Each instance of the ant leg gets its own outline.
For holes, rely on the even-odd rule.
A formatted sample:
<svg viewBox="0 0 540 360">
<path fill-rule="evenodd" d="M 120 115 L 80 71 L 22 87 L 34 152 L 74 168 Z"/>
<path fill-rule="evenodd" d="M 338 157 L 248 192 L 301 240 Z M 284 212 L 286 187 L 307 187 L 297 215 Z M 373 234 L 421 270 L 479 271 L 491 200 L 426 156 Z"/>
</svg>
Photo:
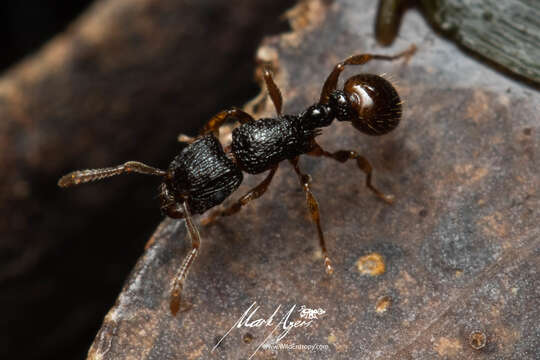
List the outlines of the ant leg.
<svg viewBox="0 0 540 360">
<path fill-rule="evenodd" d="M 220 126 L 224 124 L 229 118 L 233 117 L 238 119 L 241 124 L 249 122 L 254 120 L 252 116 L 245 112 L 237 108 L 233 108 L 231 109 L 222 111 L 212 117 L 206 124 L 201 132 L 201 136 L 213 132 L 217 132 Z"/>
<path fill-rule="evenodd" d="M 89 182 L 95 181 L 125 173 L 135 172 L 148 175 L 165 176 L 167 172 L 147 165 L 140 162 L 133 161 L 129 161 L 121 165 L 115 167 L 111 167 L 96 169 L 91 169 L 75 171 L 71 172 L 59 179 L 58 186 L 63 187 L 67 187 Z"/>
<path fill-rule="evenodd" d="M 324 259 L 326 274 L 332 274 L 334 270 L 331 263 L 326 247 L 325 241 L 320 222 L 320 215 L 318 203 L 316 199 L 311 191 L 310 186 L 311 179 L 310 175 L 302 173 L 298 165 L 298 156 L 292 160 L 289 160 L 297 174 L 299 178 L 301 184 L 306 195 L 307 205 L 312 219 L 315 223 L 317 228 L 321 250 Z"/>
<path fill-rule="evenodd" d="M 241 124 L 256 120 L 251 115 L 237 108 L 232 108 L 234 109 L 225 110 L 213 116 L 207 123 L 201 132 L 201 136 L 212 132 L 216 132 L 222 124 L 223 125 L 230 117 L 237 118 Z M 271 73 L 268 69 L 264 69 L 263 75 L 268 91 L 278 115 L 281 115 L 282 105 L 282 96 L 280 91 L 273 79 Z M 194 141 L 194 138 L 181 134 L 178 138 L 178 142 L 185 142 L 189 144 Z"/>
<path fill-rule="evenodd" d="M 257 199 L 265 193 L 275 174 L 279 165 L 275 165 L 270 171 L 266 178 L 259 184 L 243 196 L 237 201 L 230 206 L 222 210 L 217 210 L 211 213 L 207 218 L 202 220 L 201 222 L 203 225 L 207 225 L 215 221 L 218 217 L 223 216 L 229 216 L 234 214 L 240 211 L 241 207 L 245 205 L 251 201 Z"/>
<path fill-rule="evenodd" d="M 358 152 L 347 150 L 340 150 L 332 153 L 328 152 L 323 149 L 319 145 L 315 143 L 315 148 L 307 155 L 316 156 L 323 156 L 331 158 L 342 163 L 343 163 L 349 160 L 356 160 L 358 168 L 363 171 L 366 175 L 366 186 L 377 196 L 388 204 L 392 204 L 394 200 L 394 196 L 390 194 L 385 194 L 383 193 L 373 186 L 371 182 L 372 178 L 372 167 L 367 159 L 357 153 Z"/>
<path fill-rule="evenodd" d="M 416 46 L 413 44 L 406 50 L 395 55 L 362 54 L 354 55 L 335 65 L 334 69 L 328 76 L 323 86 L 319 103 L 324 104 L 328 103 L 331 92 L 336 90 L 338 80 L 346 65 L 362 65 L 372 60 L 385 60 L 389 61 L 404 57 L 408 60 L 416 51 Z"/>
<path fill-rule="evenodd" d="M 191 240 L 191 249 L 183 261 L 171 284 L 171 294 L 170 307 L 171 313 L 175 316 L 180 308 L 181 298 L 181 294 L 189 269 L 199 252 L 200 244 L 200 237 L 198 229 L 193 222 L 191 214 L 188 208 L 187 201 L 183 201 L 180 206 L 181 207 L 180 211 L 185 215 L 185 220 L 187 231 Z"/>
<path fill-rule="evenodd" d="M 263 74 L 264 80 L 271 99 L 276 110 L 278 116 L 281 116 L 282 112 L 282 95 L 279 89 L 275 83 L 273 79 L 272 74 L 268 68 L 265 68 Z"/>
</svg>

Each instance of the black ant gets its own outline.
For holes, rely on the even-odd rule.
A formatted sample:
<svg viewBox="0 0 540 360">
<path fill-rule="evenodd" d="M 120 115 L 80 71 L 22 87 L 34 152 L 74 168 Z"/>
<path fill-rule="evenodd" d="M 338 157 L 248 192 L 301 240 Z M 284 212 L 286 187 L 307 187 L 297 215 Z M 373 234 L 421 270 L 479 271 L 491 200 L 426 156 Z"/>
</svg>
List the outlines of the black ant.
<svg viewBox="0 0 540 360">
<path fill-rule="evenodd" d="M 243 179 L 243 172 L 255 175 L 269 170 L 267 178 L 227 208 L 213 211 L 203 223 L 209 223 L 221 216 L 229 216 L 239 211 L 241 207 L 264 194 L 277 170 L 281 161 L 288 160 L 297 174 L 307 198 L 307 205 L 312 219 L 316 225 L 326 271 L 329 275 L 333 273 L 332 263 L 328 255 L 320 222 L 319 205 L 310 188 L 311 177 L 300 170 L 298 163 L 301 154 L 329 157 L 338 161 L 356 160 L 357 165 L 366 175 L 366 186 L 384 201 L 391 203 L 394 198 L 376 189 L 371 183 L 372 169 L 369 161 L 354 151 L 346 150 L 328 152 L 320 147 L 314 139 L 321 134 L 321 128 L 329 126 L 333 120 L 350 121 L 355 128 L 368 135 L 382 135 L 394 129 L 400 121 L 402 104 L 397 92 L 390 82 L 379 76 L 371 74 L 361 74 L 350 77 L 345 83 L 342 91 L 337 89 L 338 79 L 346 65 L 361 65 L 373 60 L 393 60 L 404 57 L 409 58 L 416 50 L 413 44 L 408 50 L 393 56 L 370 54 L 354 55 L 337 64 L 324 83 L 319 102 L 297 115 L 282 115 L 282 96 L 269 71 L 265 70 L 263 75 L 270 97 L 277 112 L 277 117 L 256 120 L 246 112 L 235 108 L 220 112 L 209 120 L 198 137 L 180 136 L 180 141 L 189 143 L 172 161 L 167 170 L 161 170 L 132 160 L 116 167 L 75 171 L 63 176 L 58 182 L 59 187 L 66 187 L 132 172 L 163 177 L 163 181 L 159 188 L 159 194 L 162 212 L 172 218 L 184 218 L 191 241 L 191 248 L 172 282 L 170 308 L 174 316 L 179 310 L 182 289 L 189 269 L 199 252 L 200 244 L 199 232 L 192 219 L 192 214 L 201 214 L 220 204 L 238 188 Z M 224 149 L 216 136 L 221 125 L 231 118 L 239 119 L 240 125 L 232 131 L 232 143 Z"/>
</svg>

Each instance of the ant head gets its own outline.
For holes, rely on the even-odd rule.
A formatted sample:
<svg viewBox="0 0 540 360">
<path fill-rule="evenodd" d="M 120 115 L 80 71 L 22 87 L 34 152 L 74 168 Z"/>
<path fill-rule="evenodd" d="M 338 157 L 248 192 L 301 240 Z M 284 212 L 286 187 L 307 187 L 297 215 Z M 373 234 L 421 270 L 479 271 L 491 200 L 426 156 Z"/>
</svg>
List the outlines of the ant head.
<svg viewBox="0 0 540 360">
<path fill-rule="evenodd" d="M 334 91 L 330 96 L 330 105 L 336 114 L 336 118 L 341 121 L 351 121 L 353 126 L 364 133 L 371 135 L 380 135 L 388 133 L 398 125 L 401 117 L 401 101 L 397 92 L 391 83 L 383 77 L 371 74 L 361 74 L 349 78 L 345 83 L 343 91 Z"/>
</svg>

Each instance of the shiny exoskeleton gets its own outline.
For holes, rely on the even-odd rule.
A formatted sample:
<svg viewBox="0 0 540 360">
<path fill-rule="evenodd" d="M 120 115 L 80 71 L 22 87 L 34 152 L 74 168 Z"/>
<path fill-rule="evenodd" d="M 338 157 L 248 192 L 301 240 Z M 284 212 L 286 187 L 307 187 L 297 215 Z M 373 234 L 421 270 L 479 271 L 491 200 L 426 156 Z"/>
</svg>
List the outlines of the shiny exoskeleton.
<svg viewBox="0 0 540 360">
<path fill-rule="evenodd" d="M 356 160 L 357 165 L 366 175 L 366 186 L 385 202 L 392 202 L 393 197 L 382 193 L 371 184 L 372 167 L 367 160 L 354 151 L 346 150 L 327 152 L 317 144 L 316 139 L 322 128 L 329 126 L 334 120 L 351 122 L 355 128 L 368 135 L 382 135 L 394 129 L 399 123 L 401 116 L 401 101 L 393 85 L 382 77 L 370 74 L 362 74 L 351 77 L 346 81 L 342 90 L 337 89 L 338 78 L 346 65 L 361 65 L 373 59 L 388 60 L 411 56 L 415 50 L 415 46 L 394 56 L 366 54 L 352 56 L 337 64 L 324 83 L 319 101 L 298 115 L 282 115 L 282 96 L 269 71 L 264 70 L 264 79 L 278 116 L 256 120 L 244 111 L 235 108 L 218 113 L 206 124 L 198 138 L 180 135 L 179 140 L 188 144 L 172 161 L 167 170 L 160 170 L 139 162 L 130 161 L 115 167 L 77 171 L 67 174 L 58 181 L 59 186 L 66 187 L 131 172 L 160 176 L 163 180 L 159 190 L 162 211 L 171 218 L 184 218 L 193 245 L 172 282 L 170 307 L 173 314 L 179 312 L 181 293 L 188 271 L 199 251 L 200 245 L 200 235 L 192 219 L 192 214 L 202 214 L 223 202 L 238 188 L 243 179 L 243 173 L 256 174 L 268 171 L 268 175 L 261 183 L 228 207 L 218 208 L 202 221 L 207 224 L 222 216 L 233 215 L 249 202 L 261 196 L 267 189 L 280 163 L 286 159 L 292 164 L 305 193 L 310 214 L 316 225 L 326 271 L 330 275 L 334 270 L 327 252 L 320 221 L 319 207 L 310 187 L 311 177 L 300 170 L 298 162 L 299 156 L 303 154 L 329 157 L 341 162 Z M 220 127 L 229 119 L 237 119 L 241 124 L 232 131 L 232 143 L 224 149 L 216 135 Z"/>
</svg>

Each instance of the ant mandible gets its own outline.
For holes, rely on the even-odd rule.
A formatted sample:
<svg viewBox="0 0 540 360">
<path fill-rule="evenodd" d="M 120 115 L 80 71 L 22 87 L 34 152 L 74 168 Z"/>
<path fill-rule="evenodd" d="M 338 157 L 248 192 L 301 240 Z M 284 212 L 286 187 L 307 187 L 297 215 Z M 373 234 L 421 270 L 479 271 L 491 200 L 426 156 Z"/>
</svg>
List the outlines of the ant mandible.
<svg viewBox="0 0 540 360">
<path fill-rule="evenodd" d="M 272 180 L 281 161 L 288 160 L 293 166 L 305 194 L 310 215 L 316 226 L 326 272 L 332 275 L 333 267 L 328 254 L 320 222 L 319 205 L 310 188 L 311 177 L 301 171 L 298 162 L 299 156 L 303 154 L 328 157 L 343 163 L 349 160 L 356 160 L 358 168 L 366 174 L 366 186 L 385 202 L 392 203 L 392 195 L 385 195 L 371 184 L 372 168 L 369 162 L 355 151 L 345 150 L 330 152 L 323 149 L 314 139 L 321 134 L 321 128 L 329 126 L 333 120 L 350 121 L 355 128 L 368 135 L 382 135 L 394 129 L 399 123 L 401 116 L 401 101 L 397 92 L 390 82 L 382 77 L 371 74 L 358 74 L 347 79 L 342 90 L 336 89 L 339 77 L 346 65 L 361 65 L 373 60 L 392 60 L 411 57 L 416 49 L 414 45 L 405 51 L 395 55 L 360 54 L 352 56 L 337 64 L 324 83 L 319 101 L 298 115 L 282 115 L 282 96 L 269 71 L 265 70 L 263 75 L 270 97 L 277 112 L 277 117 L 256 120 L 249 114 L 236 108 L 220 112 L 209 120 L 198 137 L 194 138 L 183 135 L 178 139 L 189 144 L 172 161 L 167 170 L 161 170 L 132 160 L 115 167 L 74 171 L 62 177 L 58 182 L 59 187 L 67 187 L 132 172 L 158 176 L 164 180 L 159 187 L 159 195 L 162 212 L 172 218 L 184 218 L 191 241 L 191 249 L 183 261 L 171 284 L 170 310 L 175 316 L 180 307 L 181 293 L 189 269 L 200 250 L 200 234 L 192 218 L 192 214 L 201 214 L 221 203 L 237 189 L 243 180 L 243 173 L 256 174 L 269 171 L 265 179 L 229 207 L 213 211 L 203 223 L 209 223 L 221 216 L 229 216 L 239 211 L 245 205 L 264 194 Z M 239 119 L 240 125 L 232 131 L 232 144 L 224 149 L 216 136 L 221 125 L 231 118 Z"/>
</svg>

